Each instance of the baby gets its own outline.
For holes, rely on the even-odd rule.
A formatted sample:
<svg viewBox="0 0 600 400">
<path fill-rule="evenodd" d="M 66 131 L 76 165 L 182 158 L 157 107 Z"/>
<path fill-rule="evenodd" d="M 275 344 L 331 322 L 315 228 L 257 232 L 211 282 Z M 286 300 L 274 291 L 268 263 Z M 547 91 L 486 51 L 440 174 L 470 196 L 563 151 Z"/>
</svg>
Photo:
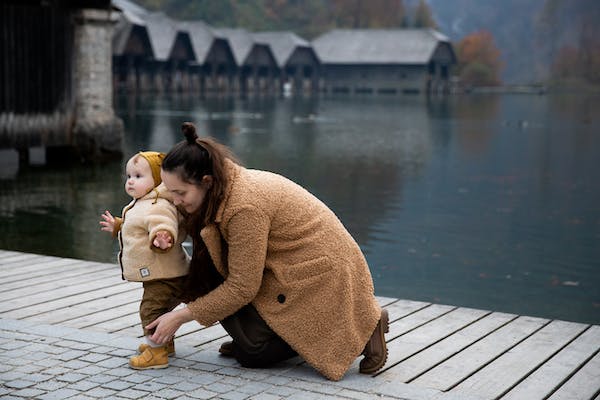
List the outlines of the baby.
<svg viewBox="0 0 600 400">
<path fill-rule="evenodd" d="M 123 208 L 121 217 L 113 217 L 109 211 L 105 211 L 100 222 L 101 230 L 108 232 L 119 239 L 120 250 L 118 258 L 124 280 L 142 282 L 143 294 L 140 306 L 140 316 L 146 341 L 137 348 L 141 354 L 131 358 L 129 362 L 130 367 L 136 369 L 156 369 L 168 367 L 168 355 L 174 354 L 174 344 L 173 340 L 166 345 L 159 345 L 150 339 L 153 332 L 144 328 L 150 323 L 163 314 L 172 310 L 181 303 L 181 296 L 185 278 L 189 270 L 189 258 L 182 245 L 186 236 L 182 218 L 174 205 L 167 189 L 161 184 L 160 171 L 164 153 L 147 151 L 138 153 L 129 159 L 126 165 L 126 173 L 125 192 L 132 197 L 132 201 Z"/>
</svg>

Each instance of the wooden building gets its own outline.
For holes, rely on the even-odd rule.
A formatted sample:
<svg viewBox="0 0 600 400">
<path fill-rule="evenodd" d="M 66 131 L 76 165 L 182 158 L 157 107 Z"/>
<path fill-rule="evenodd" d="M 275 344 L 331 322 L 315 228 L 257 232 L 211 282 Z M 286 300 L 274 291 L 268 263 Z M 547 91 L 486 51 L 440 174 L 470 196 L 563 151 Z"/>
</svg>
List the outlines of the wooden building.
<svg viewBox="0 0 600 400">
<path fill-rule="evenodd" d="M 161 12 L 153 12 L 145 15 L 144 18 L 154 55 L 154 61 L 147 66 L 151 74 L 154 88 L 160 91 L 178 91 L 187 90 L 190 86 L 190 78 L 188 66 L 196 61 L 193 50 L 191 38 L 189 32 L 180 30 L 177 25 L 177 22 Z"/>
<path fill-rule="evenodd" d="M 186 21 L 178 23 L 179 29 L 189 33 L 191 40 L 194 53 L 194 61 L 188 64 L 188 68 L 191 78 L 191 84 L 190 89 L 197 92 L 204 93 L 210 92 L 217 93 L 228 92 L 232 91 L 237 67 L 232 49 L 227 38 L 217 36 L 209 26 L 202 21 Z"/>
<path fill-rule="evenodd" d="M 124 89 L 128 91 L 145 90 L 151 88 L 151 79 L 148 66 L 155 59 L 145 22 L 139 15 L 146 12 L 141 8 L 125 0 L 113 0 L 113 3 L 121 13 L 115 26 L 112 43 L 113 79 L 115 90 Z"/>
<path fill-rule="evenodd" d="M 401 94 L 424 93 L 444 93 L 449 90 L 451 66 L 457 62 L 450 40 L 437 31 L 430 29 L 383 29 L 333 30 L 317 38 L 311 43 L 288 31 L 254 32 L 236 28 L 214 28 L 202 21 L 176 21 L 159 12 L 149 12 L 129 0 L 112 0 L 116 7 L 123 11 L 114 40 L 114 68 L 116 86 L 171 91 L 189 91 L 201 93 L 312 93 L 390 93 Z"/>
<path fill-rule="evenodd" d="M 268 44 L 255 41 L 250 32 L 244 29 L 220 28 L 221 29 L 214 28 L 215 34 L 228 40 L 232 49 L 237 68 L 237 89 L 242 93 L 273 93 L 277 91 L 276 78 L 278 74 L 278 66 L 272 51 Z"/>
<path fill-rule="evenodd" d="M 116 78 L 115 84 L 120 88 L 126 87 L 130 90 L 149 90 L 162 91 L 225 92 L 229 91 L 237 68 L 231 47 L 227 39 L 217 36 L 208 25 L 201 21 L 180 21 L 172 19 L 160 12 L 151 12 L 128 0 L 113 0 L 115 5 L 122 13 L 113 41 L 113 51 L 114 71 Z M 134 83 L 122 84 L 129 78 L 130 82 L 135 75 Z"/>
<path fill-rule="evenodd" d="M 359 30 L 333 30 L 315 39 L 312 44 L 322 64 L 322 88 L 326 93 L 435 93 L 448 91 L 451 66 L 456 63 L 456 57 L 449 39 L 437 31 L 431 29 Z"/>
<path fill-rule="evenodd" d="M 28 1 L 6 0 L 0 3 L 0 88 L 0 149 L 17 149 L 22 161 L 26 161 L 31 148 L 42 148 L 47 157 L 59 160 L 74 159 L 80 160 L 95 159 L 111 154 L 120 154 L 123 130 L 122 120 L 115 116 L 112 103 L 111 66 L 111 40 L 115 14 L 109 0 L 36 0 Z"/>
<path fill-rule="evenodd" d="M 320 62 L 310 43 L 292 32 L 284 31 L 268 31 L 252 33 L 252 35 L 257 42 L 263 42 L 269 45 L 273 53 L 279 69 L 279 76 L 280 90 L 285 91 L 290 91 L 298 93 L 313 93 L 317 91 L 318 87 L 320 68 Z"/>
</svg>

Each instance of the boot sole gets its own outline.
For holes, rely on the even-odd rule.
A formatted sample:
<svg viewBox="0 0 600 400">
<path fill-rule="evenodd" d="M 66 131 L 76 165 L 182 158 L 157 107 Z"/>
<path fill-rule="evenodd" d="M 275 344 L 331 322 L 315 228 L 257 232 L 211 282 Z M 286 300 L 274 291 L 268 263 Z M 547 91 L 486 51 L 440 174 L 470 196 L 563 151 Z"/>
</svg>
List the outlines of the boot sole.
<svg viewBox="0 0 600 400">
<path fill-rule="evenodd" d="M 381 340 L 385 347 L 385 355 L 382 360 L 382 362 L 372 367 L 367 369 L 363 369 L 359 370 L 360 373 L 367 374 L 373 374 L 379 370 L 384 366 L 387 361 L 388 355 L 388 351 L 386 343 L 384 334 L 389 332 L 389 316 L 387 310 L 383 309 L 382 312 L 380 321 L 383 329 L 380 330 L 381 336 L 380 335 Z"/>
<path fill-rule="evenodd" d="M 162 365 L 158 365 L 143 367 L 138 367 L 130 365 L 128 366 L 131 368 L 136 370 L 140 370 L 157 369 L 163 369 L 168 368 L 169 364 L 164 364 Z"/>
</svg>

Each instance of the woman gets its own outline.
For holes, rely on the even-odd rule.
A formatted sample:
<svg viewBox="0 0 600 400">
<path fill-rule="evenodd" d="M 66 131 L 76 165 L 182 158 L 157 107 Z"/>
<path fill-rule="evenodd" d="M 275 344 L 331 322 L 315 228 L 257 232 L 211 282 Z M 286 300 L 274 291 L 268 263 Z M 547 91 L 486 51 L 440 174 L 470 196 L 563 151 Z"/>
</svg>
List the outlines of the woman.
<svg viewBox="0 0 600 400">
<path fill-rule="evenodd" d="M 190 267 L 191 297 L 186 307 L 167 313 L 147 326 L 156 331 L 151 339 L 162 344 L 168 342 L 182 324 L 194 320 L 208 327 L 219 320 L 234 342 L 224 343 L 219 352 L 233 356 L 245 367 L 266 367 L 298 354 L 331 381 L 341 379 L 352 363 L 362 352 L 365 356 L 360 363 L 360 373 L 372 374 L 384 366 L 387 356 L 384 333 L 388 331 L 388 315 L 375 300 L 372 280 L 366 261 L 357 244 L 330 209 L 307 191 L 284 177 L 269 172 L 246 169 L 238 164 L 227 148 L 210 139 L 198 139 L 193 123 L 184 123 L 182 127 L 186 140 L 177 144 L 163 160 L 161 175 L 164 184 L 173 195 L 173 201 L 189 215 L 189 232 L 193 239 L 194 251 Z"/>
</svg>

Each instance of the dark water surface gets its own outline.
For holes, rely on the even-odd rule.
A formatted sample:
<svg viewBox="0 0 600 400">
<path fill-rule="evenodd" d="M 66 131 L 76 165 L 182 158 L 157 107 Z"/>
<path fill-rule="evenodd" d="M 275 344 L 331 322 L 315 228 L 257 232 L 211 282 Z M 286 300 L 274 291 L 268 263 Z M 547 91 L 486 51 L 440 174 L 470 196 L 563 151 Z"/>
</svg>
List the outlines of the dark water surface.
<svg viewBox="0 0 600 400">
<path fill-rule="evenodd" d="M 115 108 L 126 124 L 125 155 L 147 149 L 166 151 L 181 138 L 179 127 L 183 121 L 194 121 L 201 133 L 212 135 L 231 147 L 247 167 L 276 171 L 304 185 L 332 208 L 356 238 L 369 261 L 378 295 L 420 300 L 575 321 L 600 323 L 600 97 L 577 95 L 487 95 L 428 100 L 416 97 L 376 97 L 301 99 L 201 99 L 188 96 L 166 97 L 156 96 L 117 98 Z M 123 162 L 71 168 L 36 168 L 0 175 L 0 248 L 107 262 L 115 261 L 116 243 L 98 229 L 99 216 L 105 208 L 117 213 L 128 200 L 123 191 Z"/>
</svg>

